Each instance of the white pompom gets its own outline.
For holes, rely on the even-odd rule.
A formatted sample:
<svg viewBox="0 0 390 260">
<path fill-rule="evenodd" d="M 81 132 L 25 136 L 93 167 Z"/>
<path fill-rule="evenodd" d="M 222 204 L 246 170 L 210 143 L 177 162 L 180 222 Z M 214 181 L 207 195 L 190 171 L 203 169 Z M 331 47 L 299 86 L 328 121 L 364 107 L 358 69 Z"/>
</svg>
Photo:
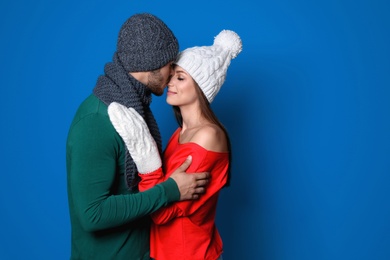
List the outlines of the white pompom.
<svg viewBox="0 0 390 260">
<path fill-rule="evenodd" d="M 214 45 L 218 45 L 227 50 L 231 53 L 231 58 L 234 59 L 242 50 L 242 42 L 238 34 L 233 31 L 229 30 L 223 30 L 215 37 L 214 41 Z"/>
</svg>

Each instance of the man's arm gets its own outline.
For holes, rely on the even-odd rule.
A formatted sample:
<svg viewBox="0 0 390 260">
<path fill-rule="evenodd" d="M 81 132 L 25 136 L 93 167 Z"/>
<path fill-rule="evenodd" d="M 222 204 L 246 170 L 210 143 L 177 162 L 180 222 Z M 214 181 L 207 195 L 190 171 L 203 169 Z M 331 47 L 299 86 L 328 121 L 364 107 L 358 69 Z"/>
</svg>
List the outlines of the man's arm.
<svg viewBox="0 0 390 260">
<path fill-rule="evenodd" d="M 179 200 L 180 196 L 176 183 L 172 180 L 160 184 L 145 192 L 116 194 L 112 191 L 122 187 L 117 187 L 118 170 L 117 165 L 118 155 L 122 152 L 120 148 L 122 144 L 122 140 L 115 132 L 111 124 L 105 116 L 95 114 L 84 118 L 71 128 L 67 144 L 68 192 L 71 212 L 80 222 L 83 228 L 88 231 L 92 231 L 101 230 L 118 226 L 140 218 L 153 212 L 171 202 Z"/>
</svg>

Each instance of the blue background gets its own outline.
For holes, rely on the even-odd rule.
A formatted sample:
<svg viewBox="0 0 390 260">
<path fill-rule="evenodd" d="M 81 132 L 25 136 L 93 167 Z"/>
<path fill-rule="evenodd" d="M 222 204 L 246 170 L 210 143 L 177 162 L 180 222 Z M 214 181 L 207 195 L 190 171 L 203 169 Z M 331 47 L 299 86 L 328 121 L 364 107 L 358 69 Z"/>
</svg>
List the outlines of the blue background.
<svg viewBox="0 0 390 260">
<path fill-rule="evenodd" d="M 111 60 L 120 26 L 131 15 L 138 12 L 151 12 L 163 19 L 175 33 L 182 49 L 196 45 L 212 45 L 213 37 L 223 29 L 233 29 L 242 37 L 243 51 L 231 64 L 225 84 L 213 103 L 214 110 L 230 132 L 234 157 L 232 186 L 222 192 L 218 210 L 217 223 L 225 244 L 224 260 L 248 259 L 287 260 L 354 259 L 390 259 L 390 49 L 390 27 L 389 4 L 379 0 L 347 0 L 203 1 L 91 1 L 6 0 L 0 3 L 1 120 L 0 229 L 0 259 L 70 259 L 70 227 L 67 204 L 65 157 L 65 144 L 68 128 L 79 103 L 90 93 L 106 62 Z M 154 98 L 152 103 L 165 143 L 176 126 L 172 111 L 163 98 Z"/>
</svg>

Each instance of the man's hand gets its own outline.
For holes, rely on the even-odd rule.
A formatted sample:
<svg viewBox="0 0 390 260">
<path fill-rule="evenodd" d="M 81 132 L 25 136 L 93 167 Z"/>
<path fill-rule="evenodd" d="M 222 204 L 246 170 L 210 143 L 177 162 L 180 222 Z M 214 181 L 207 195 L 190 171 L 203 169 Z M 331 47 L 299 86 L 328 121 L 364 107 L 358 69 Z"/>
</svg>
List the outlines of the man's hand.
<svg viewBox="0 0 390 260">
<path fill-rule="evenodd" d="M 205 187 L 209 181 L 210 175 L 208 172 L 198 173 L 193 173 L 189 174 L 184 171 L 190 166 L 193 157 L 189 156 L 182 165 L 178 168 L 171 174 L 170 178 L 174 179 L 178 186 L 180 193 L 180 201 L 185 200 L 198 199 L 201 194 L 205 192 Z"/>
</svg>

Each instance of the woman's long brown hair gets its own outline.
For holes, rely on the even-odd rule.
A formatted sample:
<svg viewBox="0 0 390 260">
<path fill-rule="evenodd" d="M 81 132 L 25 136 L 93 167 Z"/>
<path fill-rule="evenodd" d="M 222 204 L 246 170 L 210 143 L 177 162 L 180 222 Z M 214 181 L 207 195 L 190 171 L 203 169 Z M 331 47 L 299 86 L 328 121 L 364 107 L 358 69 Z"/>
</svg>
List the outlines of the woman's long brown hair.
<svg viewBox="0 0 390 260">
<path fill-rule="evenodd" d="M 199 97 L 201 112 L 202 115 L 209 121 L 215 124 L 220 127 L 223 131 L 226 137 L 227 141 L 229 156 L 229 163 L 227 183 L 226 182 L 225 187 L 230 186 L 231 172 L 232 155 L 230 139 L 228 133 L 226 129 L 223 125 L 218 119 L 212 110 L 210 104 L 207 99 L 203 92 L 195 81 L 194 82 L 196 86 L 196 91 Z M 183 125 L 183 119 L 180 110 L 181 109 L 177 106 L 173 106 L 173 109 L 176 120 L 178 123 L 181 128 Z"/>
</svg>

